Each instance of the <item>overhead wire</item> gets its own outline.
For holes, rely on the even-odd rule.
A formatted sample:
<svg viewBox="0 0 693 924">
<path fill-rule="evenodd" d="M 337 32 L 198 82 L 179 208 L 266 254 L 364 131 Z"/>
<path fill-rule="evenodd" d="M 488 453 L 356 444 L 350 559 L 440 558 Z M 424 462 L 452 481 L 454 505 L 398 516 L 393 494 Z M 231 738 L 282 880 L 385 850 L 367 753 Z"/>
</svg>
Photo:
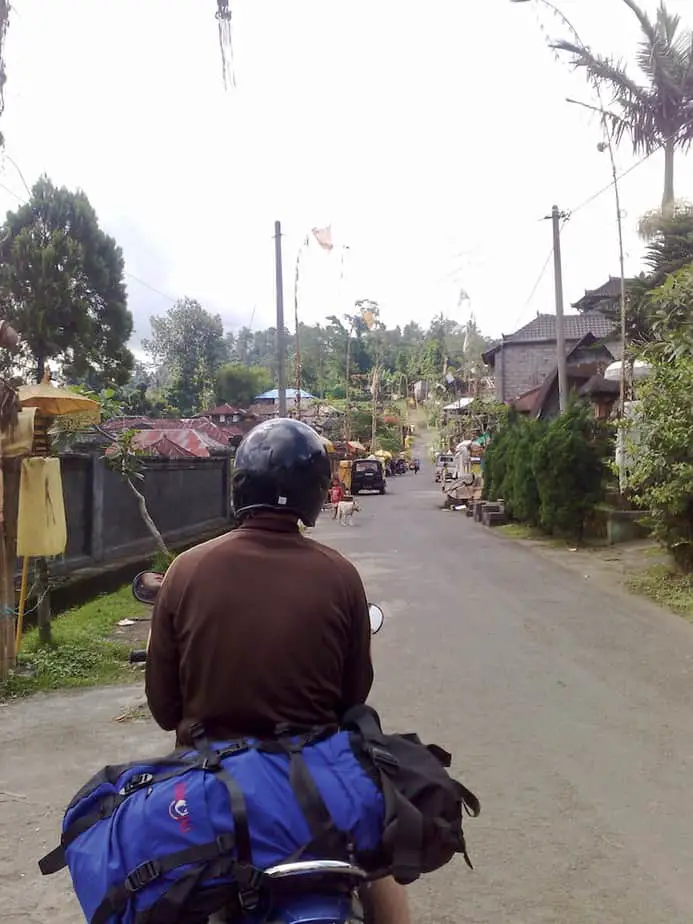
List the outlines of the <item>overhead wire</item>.
<svg viewBox="0 0 693 924">
<path fill-rule="evenodd" d="M 614 186 L 644 164 L 664 147 L 668 141 L 679 133 L 674 133 L 671 137 L 666 139 L 658 146 L 624 170 L 607 184 L 597 190 L 573 208 L 567 211 L 566 215 L 561 224 L 561 232 L 573 216 L 589 206 L 603 195 L 611 191 Z M 517 325 L 534 297 L 545 274 L 553 253 L 552 246 L 537 279 L 513 326 Z"/>
<path fill-rule="evenodd" d="M 644 155 L 637 161 L 618 175 L 615 180 L 613 179 L 605 186 L 601 188 L 587 198 L 578 205 L 569 211 L 569 216 L 576 214 L 599 198 L 604 194 L 612 190 L 615 183 L 618 183 L 644 164 L 653 156 L 665 147 L 668 142 L 674 139 L 678 136 L 679 132 L 675 132 L 654 149 Z"/>
<path fill-rule="evenodd" d="M 526 300 L 512 325 L 513 329 L 515 328 L 522 318 L 530 305 L 545 275 L 553 255 L 553 245 L 549 251 L 539 273 L 533 286 Z"/>
</svg>

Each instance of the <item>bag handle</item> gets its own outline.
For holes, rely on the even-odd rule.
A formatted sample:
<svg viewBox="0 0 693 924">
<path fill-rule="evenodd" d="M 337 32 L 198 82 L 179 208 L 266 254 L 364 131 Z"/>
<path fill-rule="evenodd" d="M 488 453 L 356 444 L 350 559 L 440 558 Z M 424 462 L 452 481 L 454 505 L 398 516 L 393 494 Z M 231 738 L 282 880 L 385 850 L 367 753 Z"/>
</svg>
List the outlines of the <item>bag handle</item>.
<svg viewBox="0 0 693 924">
<path fill-rule="evenodd" d="M 365 738 L 385 746 L 385 739 L 382 730 L 380 719 L 377 712 L 371 707 L 364 704 L 360 704 L 350 708 L 343 716 L 342 727 L 347 730 L 354 729 Z"/>
</svg>

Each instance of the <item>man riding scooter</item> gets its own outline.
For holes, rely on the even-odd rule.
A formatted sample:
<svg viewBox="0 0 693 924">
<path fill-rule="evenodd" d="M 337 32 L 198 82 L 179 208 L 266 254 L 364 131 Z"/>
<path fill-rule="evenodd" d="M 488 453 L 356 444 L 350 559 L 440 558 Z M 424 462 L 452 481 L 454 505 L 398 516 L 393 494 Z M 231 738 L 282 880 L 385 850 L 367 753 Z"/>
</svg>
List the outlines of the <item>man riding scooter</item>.
<svg viewBox="0 0 693 924">
<path fill-rule="evenodd" d="M 263 423 L 248 434 L 237 450 L 232 490 L 238 530 L 182 553 L 169 568 L 154 605 L 148 653 L 146 681 L 147 698 L 154 718 L 164 730 L 176 730 L 178 745 L 191 745 L 191 729 L 202 724 L 210 737 L 221 740 L 242 736 L 271 737 L 279 726 L 302 728 L 338 724 L 347 709 L 366 701 L 373 681 L 368 605 L 362 581 L 355 568 L 340 554 L 301 535 L 297 521 L 313 527 L 324 502 L 330 482 L 330 463 L 322 441 L 310 427 L 296 420 L 278 419 Z M 405 890 L 391 879 L 374 881 L 370 889 L 374 915 L 379 924 L 407 924 L 410 920 Z"/>
</svg>

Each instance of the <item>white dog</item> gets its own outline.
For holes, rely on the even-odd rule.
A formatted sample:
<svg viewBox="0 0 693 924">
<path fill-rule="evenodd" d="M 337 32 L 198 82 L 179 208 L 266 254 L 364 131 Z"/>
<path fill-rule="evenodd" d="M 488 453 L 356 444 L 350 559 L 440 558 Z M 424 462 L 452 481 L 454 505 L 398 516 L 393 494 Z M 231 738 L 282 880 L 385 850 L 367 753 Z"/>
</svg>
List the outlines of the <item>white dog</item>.
<svg viewBox="0 0 693 924">
<path fill-rule="evenodd" d="M 337 516 L 338 521 L 344 526 L 349 526 L 353 525 L 353 517 L 355 512 L 360 512 L 360 508 L 354 498 L 351 498 L 340 501 L 338 505 Z"/>
</svg>

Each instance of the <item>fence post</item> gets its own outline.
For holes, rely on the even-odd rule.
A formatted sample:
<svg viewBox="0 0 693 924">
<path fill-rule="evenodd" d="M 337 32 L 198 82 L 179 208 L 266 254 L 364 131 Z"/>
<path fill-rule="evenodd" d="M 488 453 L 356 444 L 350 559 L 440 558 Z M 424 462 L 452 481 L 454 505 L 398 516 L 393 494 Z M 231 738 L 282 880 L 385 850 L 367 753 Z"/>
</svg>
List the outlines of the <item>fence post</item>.
<svg viewBox="0 0 693 924">
<path fill-rule="evenodd" d="M 91 470 L 90 474 L 91 488 L 91 509 L 90 556 L 95 561 L 102 561 L 104 556 L 103 523 L 104 499 L 104 485 L 105 463 L 103 459 L 96 454 L 91 456 Z"/>
</svg>

